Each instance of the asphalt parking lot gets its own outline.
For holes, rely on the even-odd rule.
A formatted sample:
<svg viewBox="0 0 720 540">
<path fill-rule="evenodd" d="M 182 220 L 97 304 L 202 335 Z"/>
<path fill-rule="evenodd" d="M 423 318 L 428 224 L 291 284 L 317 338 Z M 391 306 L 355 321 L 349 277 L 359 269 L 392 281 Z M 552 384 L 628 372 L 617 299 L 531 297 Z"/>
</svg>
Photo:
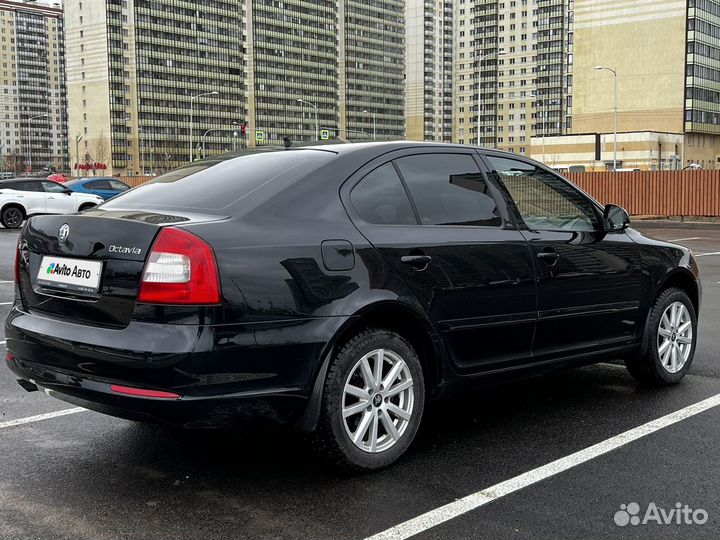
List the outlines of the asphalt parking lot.
<svg viewBox="0 0 720 540">
<path fill-rule="evenodd" d="M 406 456 L 390 469 L 362 476 L 343 474 L 318 462 L 301 436 L 280 429 L 256 427 L 237 432 L 188 432 L 130 422 L 78 409 L 38 392 L 26 393 L 6 368 L 0 370 L 0 538 L 85 539 L 174 539 L 297 538 L 360 539 L 381 533 L 383 538 L 514 538 L 720 538 L 720 406 L 720 278 L 720 226 L 716 228 L 652 228 L 647 234 L 686 245 L 695 251 L 701 269 L 704 291 L 697 350 L 691 372 L 679 386 L 663 389 L 640 388 L 621 365 L 604 364 L 481 391 L 477 395 L 430 404 L 417 439 Z M 4 319 L 13 299 L 13 252 L 18 233 L 0 228 L 0 314 Z M 668 513 L 686 505 L 694 511 L 691 524 Z M 672 419 L 646 424 L 676 412 Z"/>
</svg>

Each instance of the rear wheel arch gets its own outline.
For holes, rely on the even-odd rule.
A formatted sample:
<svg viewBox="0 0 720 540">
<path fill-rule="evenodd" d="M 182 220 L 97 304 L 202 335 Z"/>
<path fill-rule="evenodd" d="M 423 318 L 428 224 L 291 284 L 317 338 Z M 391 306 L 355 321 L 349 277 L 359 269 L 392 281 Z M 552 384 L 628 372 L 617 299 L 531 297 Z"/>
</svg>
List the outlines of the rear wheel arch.
<svg viewBox="0 0 720 540">
<path fill-rule="evenodd" d="M 81 204 L 80 205 L 78 209 L 79 212 L 96 207 L 97 205 L 93 203 L 86 202 Z"/>
<path fill-rule="evenodd" d="M 442 353 L 441 346 L 430 321 L 414 308 L 401 302 L 383 301 L 363 307 L 338 329 L 322 355 L 321 362 L 316 374 L 306 410 L 297 424 L 298 429 L 305 431 L 313 431 L 318 422 L 324 384 L 329 365 L 339 350 L 357 334 L 368 328 L 380 328 L 394 331 L 408 341 L 418 355 L 423 372 L 426 394 L 431 395 L 433 388 L 439 384 L 442 379 Z"/>
</svg>

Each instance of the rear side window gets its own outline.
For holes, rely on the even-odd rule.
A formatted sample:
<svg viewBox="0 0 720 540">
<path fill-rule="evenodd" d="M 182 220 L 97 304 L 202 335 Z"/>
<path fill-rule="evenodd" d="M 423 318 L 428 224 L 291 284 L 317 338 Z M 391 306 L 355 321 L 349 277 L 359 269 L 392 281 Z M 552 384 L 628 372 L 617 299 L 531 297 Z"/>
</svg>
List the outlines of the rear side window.
<svg viewBox="0 0 720 540">
<path fill-rule="evenodd" d="M 15 190 L 20 191 L 43 192 L 40 182 L 26 181 L 21 181 L 19 182 L 15 182 L 11 184 L 3 186 L 4 187 Z"/>
<path fill-rule="evenodd" d="M 371 224 L 394 225 L 413 225 L 417 224 L 411 205 L 401 181 L 395 169 L 391 163 L 387 163 L 371 172 L 357 185 L 352 190 L 350 196 L 351 202 L 362 219 Z"/>
<path fill-rule="evenodd" d="M 258 190 L 272 187 L 277 192 L 316 170 L 336 157 L 333 152 L 313 150 L 282 150 L 262 153 L 223 156 L 219 159 L 202 161 L 184 166 L 160 176 L 125 194 L 121 198 L 110 200 L 102 206 L 106 209 L 165 208 L 223 214 L 233 214 L 234 206 Z"/>
<path fill-rule="evenodd" d="M 85 189 L 108 190 L 112 189 L 109 180 L 96 180 L 85 184 Z"/>
<path fill-rule="evenodd" d="M 500 227 L 502 222 L 496 203 L 489 191 L 488 185 L 475 160 L 469 154 L 424 154 L 400 158 L 396 162 L 404 179 L 419 214 L 422 225 L 459 225 Z"/>
</svg>

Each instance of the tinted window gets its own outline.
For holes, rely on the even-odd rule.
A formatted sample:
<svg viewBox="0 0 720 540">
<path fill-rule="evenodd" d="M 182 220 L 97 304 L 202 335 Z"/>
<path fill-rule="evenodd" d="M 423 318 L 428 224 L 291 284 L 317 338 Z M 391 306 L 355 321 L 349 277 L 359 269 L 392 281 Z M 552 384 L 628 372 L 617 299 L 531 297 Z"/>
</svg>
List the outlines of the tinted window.
<svg viewBox="0 0 720 540">
<path fill-rule="evenodd" d="M 500 226 L 502 222 L 495 202 L 489 192 L 487 183 L 472 156 L 465 154 L 425 154 L 401 158 L 396 161 L 406 183 L 421 219 L 421 223 L 427 225 L 459 225 Z"/>
<path fill-rule="evenodd" d="M 61 193 L 66 191 L 65 187 L 57 183 L 50 181 L 42 181 L 41 183 L 43 187 L 46 192 L 55 193 Z"/>
<path fill-rule="evenodd" d="M 129 189 L 129 186 L 117 180 L 109 180 L 110 186 L 111 184 L 111 189 L 115 190 L 116 191 L 125 191 Z"/>
<path fill-rule="evenodd" d="M 3 183 L 2 187 L 7 189 L 11 189 L 19 191 L 26 191 L 39 192 L 43 191 L 42 187 L 40 183 L 36 181 L 18 181 L 10 183 L 4 184 Z"/>
<path fill-rule="evenodd" d="M 592 204 L 580 193 L 562 179 L 531 164 L 509 158 L 488 157 L 513 199 L 523 219 L 528 227 L 536 229 L 590 231 L 598 229 L 598 218 Z"/>
<path fill-rule="evenodd" d="M 353 205 L 362 219 L 370 224 L 402 225 L 417 224 L 411 205 L 397 173 L 392 164 L 388 163 L 376 169 L 365 177 L 352 191 L 350 197 Z"/>
<path fill-rule="evenodd" d="M 225 156 L 220 159 L 207 160 L 187 165 L 160 176 L 123 195 L 120 199 L 112 199 L 102 207 L 106 209 L 123 208 L 156 208 L 187 209 L 191 211 L 232 213 L 231 207 L 261 188 L 272 188 L 279 191 L 334 159 L 337 155 L 329 151 L 307 150 L 290 150 Z"/>
<path fill-rule="evenodd" d="M 110 182 L 107 180 L 97 180 L 84 184 L 85 189 L 104 190 L 111 190 L 112 188 Z"/>
</svg>

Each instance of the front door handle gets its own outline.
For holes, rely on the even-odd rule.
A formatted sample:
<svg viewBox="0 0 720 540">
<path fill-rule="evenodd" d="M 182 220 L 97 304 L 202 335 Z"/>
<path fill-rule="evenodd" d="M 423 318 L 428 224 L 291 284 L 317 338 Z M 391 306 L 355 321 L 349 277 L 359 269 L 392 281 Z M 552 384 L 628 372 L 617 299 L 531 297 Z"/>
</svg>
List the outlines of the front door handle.
<svg viewBox="0 0 720 540">
<path fill-rule="evenodd" d="M 417 269 L 424 269 L 432 262 L 432 257 L 425 255 L 409 255 L 401 257 L 401 262 L 410 266 Z"/>
<path fill-rule="evenodd" d="M 537 258 L 541 260 L 551 266 L 553 266 L 559 261 L 560 255 L 554 251 L 548 250 L 537 253 Z"/>
</svg>

